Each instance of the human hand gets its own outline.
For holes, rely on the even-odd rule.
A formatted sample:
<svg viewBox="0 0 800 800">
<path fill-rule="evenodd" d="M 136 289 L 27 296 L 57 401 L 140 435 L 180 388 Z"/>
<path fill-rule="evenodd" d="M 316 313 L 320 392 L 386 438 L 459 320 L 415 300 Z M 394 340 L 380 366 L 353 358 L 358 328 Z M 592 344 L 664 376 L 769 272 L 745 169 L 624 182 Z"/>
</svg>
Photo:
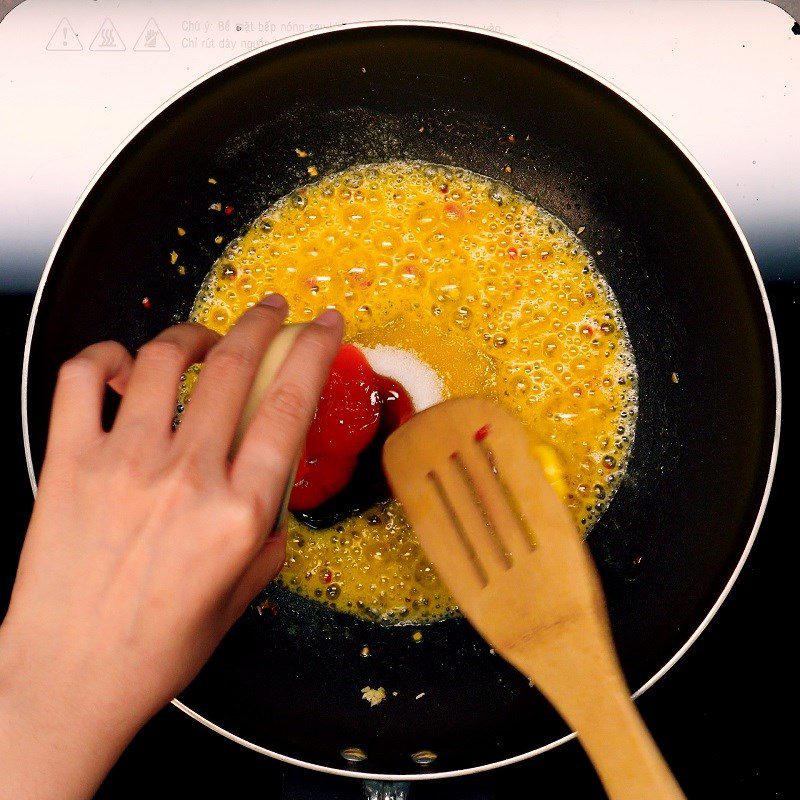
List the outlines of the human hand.
<svg viewBox="0 0 800 800">
<path fill-rule="evenodd" d="M 273 294 L 244 314 L 224 339 L 196 324 L 175 325 L 141 348 L 135 361 L 119 343 L 106 342 L 91 346 L 63 366 L 56 386 L 47 449 L 36 500 L 7 616 L 0 628 L 0 764 L 0 797 L 88 797 L 138 728 L 189 683 L 252 598 L 282 567 L 285 549 L 285 533 L 271 534 L 285 484 L 304 437 L 342 335 L 343 319 L 334 311 L 325 312 L 299 336 L 251 422 L 232 463 L 227 455 L 262 354 L 286 317 L 285 300 Z M 177 431 L 171 428 L 178 385 L 185 368 L 198 360 L 206 362 Z M 111 431 L 101 428 L 102 397 L 107 383 L 124 396 Z"/>
</svg>

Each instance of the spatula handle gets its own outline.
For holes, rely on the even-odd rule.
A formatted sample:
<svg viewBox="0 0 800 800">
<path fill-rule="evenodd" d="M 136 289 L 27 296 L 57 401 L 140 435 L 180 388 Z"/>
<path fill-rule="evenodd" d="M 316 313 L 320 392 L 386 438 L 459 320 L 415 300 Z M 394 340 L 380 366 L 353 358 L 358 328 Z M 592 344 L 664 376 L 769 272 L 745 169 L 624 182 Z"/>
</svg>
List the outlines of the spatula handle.
<svg viewBox="0 0 800 800">
<path fill-rule="evenodd" d="M 623 687 L 609 687 L 597 692 L 592 701 L 564 716 L 577 732 L 580 741 L 596 770 L 611 800 L 685 800 L 685 796 L 666 763 L 623 684 Z"/>
</svg>

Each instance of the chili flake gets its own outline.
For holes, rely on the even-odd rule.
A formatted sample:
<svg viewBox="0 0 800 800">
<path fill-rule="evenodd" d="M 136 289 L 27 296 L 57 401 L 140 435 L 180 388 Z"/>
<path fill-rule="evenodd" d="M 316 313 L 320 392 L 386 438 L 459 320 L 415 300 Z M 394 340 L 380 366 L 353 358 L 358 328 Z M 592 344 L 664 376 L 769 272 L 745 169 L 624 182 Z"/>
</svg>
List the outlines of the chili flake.
<svg viewBox="0 0 800 800">
<path fill-rule="evenodd" d="M 255 606 L 256 610 L 261 617 L 265 612 L 269 612 L 273 616 L 277 616 L 278 608 L 275 604 L 268 600 L 265 600 Z"/>
<path fill-rule="evenodd" d="M 490 431 L 491 427 L 488 423 L 477 430 L 474 435 L 475 442 L 480 442 L 484 441 L 487 437 Z"/>
<path fill-rule="evenodd" d="M 224 212 L 227 216 L 232 214 L 234 210 L 233 206 L 229 205 L 225 206 Z"/>
<path fill-rule="evenodd" d="M 460 204 L 453 202 L 447 202 L 444 206 L 445 216 L 452 220 L 459 219 L 463 219 L 465 216 L 465 212 L 463 208 Z"/>
<path fill-rule="evenodd" d="M 142 300 L 142 306 L 146 309 L 150 309 L 151 307 L 151 302 L 149 298 L 150 297 L 145 296 Z"/>
</svg>

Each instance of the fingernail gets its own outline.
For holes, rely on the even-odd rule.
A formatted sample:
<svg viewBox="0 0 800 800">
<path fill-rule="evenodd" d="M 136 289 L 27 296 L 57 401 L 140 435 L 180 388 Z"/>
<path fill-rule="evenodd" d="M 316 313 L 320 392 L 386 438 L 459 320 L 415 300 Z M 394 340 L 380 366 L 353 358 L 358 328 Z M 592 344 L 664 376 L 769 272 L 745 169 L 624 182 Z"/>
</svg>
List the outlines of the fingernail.
<svg viewBox="0 0 800 800">
<path fill-rule="evenodd" d="M 331 328 L 339 326 L 342 324 L 342 316 L 336 309 L 327 309 L 314 319 L 314 323 L 326 327 Z"/>
<path fill-rule="evenodd" d="M 281 295 L 277 293 L 273 293 L 264 297 L 259 304 L 267 307 L 281 310 L 286 308 L 288 304 L 285 298 Z"/>
</svg>

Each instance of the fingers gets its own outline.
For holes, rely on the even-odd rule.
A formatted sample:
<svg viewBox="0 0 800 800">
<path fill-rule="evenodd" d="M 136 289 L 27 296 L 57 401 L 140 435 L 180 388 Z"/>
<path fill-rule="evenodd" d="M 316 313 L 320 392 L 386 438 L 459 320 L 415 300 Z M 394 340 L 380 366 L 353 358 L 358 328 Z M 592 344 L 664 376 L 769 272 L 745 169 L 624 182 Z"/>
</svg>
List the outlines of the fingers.
<svg viewBox="0 0 800 800">
<path fill-rule="evenodd" d="M 288 311 L 285 299 L 278 294 L 268 296 L 256 306 L 245 312 L 232 328 L 209 353 L 176 436 L 176 446 L 183 447 L 190 441 L 195 450 L 212 459 L 226 458 L 256 372 L 267 346 L 282 324 Z"/>
<path fill-rule="evenodd" d="M 63 364 L 59 372 L 52 408 L 48 447 L 59 447 L 85 443 L 89 440 L 103 435 L 101 416 L 106 384 L 121 392 L 125 391 L 133 366 L 133 358 L 119 342 L 108 341 L 91 345 Z"/>
<path fill-rule="evenodd" d="M 275 379 L 267 391 L 244 436 L 231 468 L 231 481 L 237 489 L 266 503 L 270 516 L 277 512 L 286 480 L 304 440 L 332 362 L 338 350 L 343 331 L 342 315 L 332 309 L 324 312 L 298 336 Z"/>
<path fill-rule="evenodd" d="M 186 323 L 170 327 L 140 348 L 114 426 L 114 433 L 119 436 L 134 432 L 141 447 L 169 437 L 175 412 L 178 389 L 181 376 L 191 364 L 202 361 L 208 352 L 220 339 L 218 334 L 198 324 Z"/>
<path fill-rule="evenodd" d="M 248 605 L 258 594 L 281 570 L 285 561 L 286 545 L 286 532 L 284 530 L 276 533 L 265 542 L 254 559 L 249 563 L 231 594 L 230 611 L 233 622 L 244 612 Z"/>
</svg>

